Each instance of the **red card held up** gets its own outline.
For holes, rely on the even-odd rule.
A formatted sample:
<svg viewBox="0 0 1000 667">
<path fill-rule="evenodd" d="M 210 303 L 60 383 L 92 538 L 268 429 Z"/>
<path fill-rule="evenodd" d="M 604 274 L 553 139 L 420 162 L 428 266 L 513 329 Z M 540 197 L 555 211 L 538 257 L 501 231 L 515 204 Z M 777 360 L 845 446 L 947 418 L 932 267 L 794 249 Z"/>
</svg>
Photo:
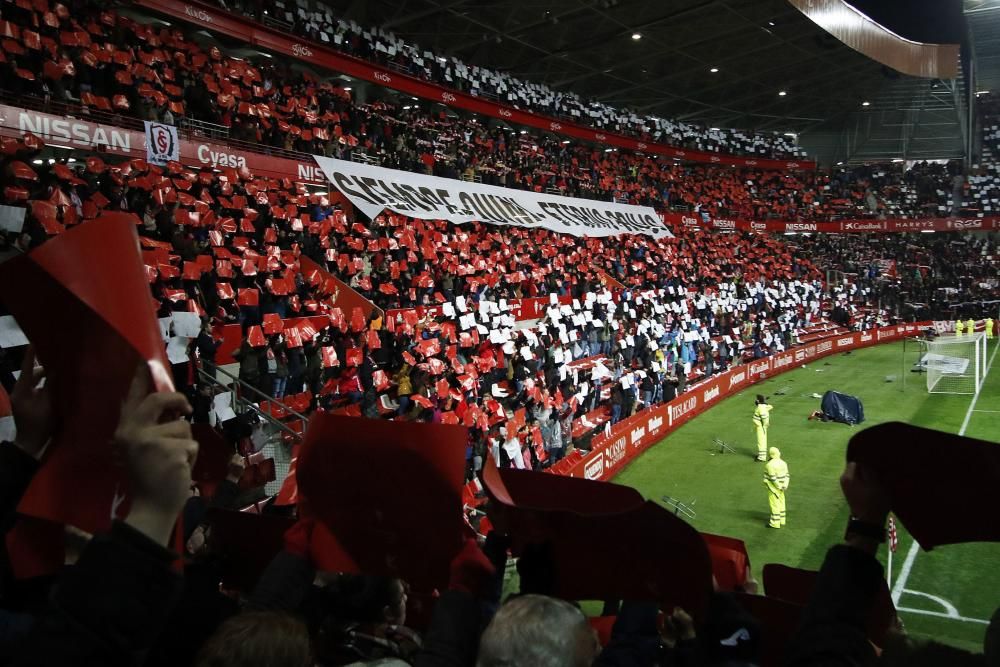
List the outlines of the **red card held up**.
<svg viewBox="0 0 1000 667">
<path fill-rule="evenodd" d="M 1000 448 L 994 443 L 895 422 L 890 422 L 868 428 L 854 435 L 848 445 L 847 460 L 860 463 L 871 469 L 889 494 L 892 510 L 921 547 L 928 550 L 941 545 L 982 541 L 1000 541 L 1000 514 L 995 511 L 997 500 L 997 481 L 1000 477 Z M 942 452 L 947 452 L 948 466 L 926 465 L 940 457 Z M 957 513 L 950 508 L 962 508 Z"/>
<path fill-rule="evenodd" d="M 259 290 L 252 288 L 248 288 L 244 289 L 242 288 L 238 290 L 238 305 L 243 306 L 257 306 L 259 303 Z"/>
<path fill-rule="evenodd" d="M 371 420 L 320 413 L 313 417 L 300 450 L 296 473 L 299 492 L 329 532 L 316 534 L 311 554 L 320 569 L 398 576 L 421 590 L 446 588 L 450 562 L 462 546 L 464 533 L 461 492 L 467 431 L 464 427 L 420 423 Z M 393 461 L 391 466 L 378 465 L 378 461 Z"/>
<path fill-rule="evenodd" d="M 769 597 L 804 606 L 808 604 L 820 573 L 779 564 L 769 563 L 763 567 L 762 578 L 765 593 Z M 867 623 L 868 638 L 878 646 L 883 646 L 887 632 L 894 624 L 896 612 L 887 583 L 883 581 L 877 598 L 869 613 Z"/>
<path fill-rule="evenodd" d="M 42 464 L 18 505 L 19 513 L 51 521 L 71 524 L 89 532 L 107 531 L 113 515 L 122 517 L 127 508 L 127 490 L 121 467 L 116 465 L 109 442 L 116 427 L 122 403 L 139 363 L 147 365 L 156 391 L 174 390 L 139 248 L 135 226 L 123 221 L 99 219 L 80 225 L 33 251 L 0 264 L 0 297 L 34 345 L 40 362 L 44 365 L 59 428 Z"/>
<path fill-rule="evenodd" d="M 268 335 L 272 335 L 281 333 L 283 329 L 283 324 L 280 316 L 276 313 L 267 313 L 263 315 L 263 320 L 262 324 L 264 333 Z"/>
<path fill-rule="evenodd" d="M 570 479 L 544 473 L 500 471 L 491 460 L 484 471 L 484 485 L 491 500 L 497 503 L 515 538 L 514 551 L 519 554 L 528 544 L 548 544 L 553 562 L 557 563 L 556 594 L 567 599 L 622 599 L 655 600 L 665 604 L 680 606 L 697 618 L 703 617 L 712 587 L 711 563 L 706 545 L 695 529 L 653 502 L 643 500 L 634 490 L 603 482 Z"/>
<path fill-rule="evenodd" d="M 321 348 L 322 366 L 325 368 L 339 367 L 340 363 L 337 357 L 336 348 L 331 346 Z"/>
<path fill-rule="evenodd" d="M 256 348 L 266 346 L 267 342 L 261 327 L 257 325 L 250 327 L 247 334 L 247 340 L 250 346 Z"/>
</svg>

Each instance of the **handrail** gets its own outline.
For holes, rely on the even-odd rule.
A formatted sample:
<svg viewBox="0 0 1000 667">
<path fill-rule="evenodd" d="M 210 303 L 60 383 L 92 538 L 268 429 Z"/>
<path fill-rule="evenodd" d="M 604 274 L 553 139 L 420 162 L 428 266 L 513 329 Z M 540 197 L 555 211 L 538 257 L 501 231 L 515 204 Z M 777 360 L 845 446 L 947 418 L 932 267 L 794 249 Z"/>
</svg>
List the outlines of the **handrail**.
<svg viewBox="0 0 1000 667">
<path fill-rule="evenodd" d="M 273 405 L 277 405 L 290 414 L 302 420 L 304 425 L 308 425 L 309 418 L 288 406 L 279 399 L 269 396 L 219 366 L 202 359 L 202 363 L 208 370 L 199 366 L 198 371 L 200 376 L 212 384 L 222 387 L 228 387 L 213 373 L 220 373 L 232 380 L 233 384 L 241 389 L 255 394 Z M 264 418 L 268 422 L 300 440 L 302 439 L 303 435 L 259 408 L 256 404 L 252 403 L 241 395 L 239 397 L 234 391 L 233 397 L 234 402 L 240 400 L 244 401 L 244 407 L 252 410 Z"/>
<path fill-rule="evenodd" d="M 208 136 L 215 139 L 221 139 L 228 140 L 230 137 L 230 128 L 226 126 L 197 119 L 185 116 L 178 119 L 177 126 L 179 130 L 187 130 L 194 135 Z"/>
</svg>

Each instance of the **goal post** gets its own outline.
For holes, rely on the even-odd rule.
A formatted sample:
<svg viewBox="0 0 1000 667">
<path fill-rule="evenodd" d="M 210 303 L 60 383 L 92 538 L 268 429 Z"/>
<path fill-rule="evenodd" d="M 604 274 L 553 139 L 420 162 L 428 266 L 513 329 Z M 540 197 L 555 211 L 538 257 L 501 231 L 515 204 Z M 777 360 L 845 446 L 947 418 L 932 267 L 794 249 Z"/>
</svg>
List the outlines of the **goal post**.
<svg viewBox="0 0 1000 667">
<path fill-rule="evenodd" d="M 986 372 L 986 337 L 984 331 L 962 336 L 951 334 L 945 334 L 927 342 L 927 349 L 921 361 L 926 370 L 927 393 L 946 394 L 979 394 Z"/>
</svg>

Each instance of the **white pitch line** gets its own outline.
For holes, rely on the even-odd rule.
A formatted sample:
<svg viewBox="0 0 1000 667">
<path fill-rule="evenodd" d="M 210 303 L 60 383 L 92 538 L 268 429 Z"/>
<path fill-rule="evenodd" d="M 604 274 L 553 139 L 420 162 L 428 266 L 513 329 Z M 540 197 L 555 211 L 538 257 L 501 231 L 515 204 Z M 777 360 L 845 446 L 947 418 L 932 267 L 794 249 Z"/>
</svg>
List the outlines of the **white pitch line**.
<svg viewBox="0 0 1000 667">
<path fill-rule="evenodd" d="M 970 405 L 960 430 L 958 433 L 959 436 L 964 436 L 973 412 L 978 401 L 981 391 L 975 395 Z M 1000 350 L 1000 344 L 996 345 L 988 363 L 986 370 L 983 376 L 983 384 L 985 380 L 989 373 L 998 350 Z"/>
<path fill-rule="evenodd" d="M 989 625 L 990 621 L 982 619 L 971 618 L 962 616 L 953 616 L 945 613 L 926 610 L 903 607 L 897 607 L 896 611 L 931 616 L 964 622 L 975 623 L 985 625 Z"/>
<path fill-rule="evenodd" d="M 910 575 L 915 560 L 919 550 L 919 545 L 916 540 L 912 541 L 902 568 L 893 587 L 891 596 L 894 605 L 898 607 L 899 600 L 903 592 L 906 582 Z"/>
<path fill-rule="evenodd" d="M 905 561 L 892 591 L 892 599 L 894 604 L 898 607 L 898 603 L 910 574 L 919 549 L 919 545 L 914 539 L 909 550 Z M 972 400 L 968 409 L 961 427 L 958 433 L 959 436 L 964 436 L 978 400 L 980 394 L 978 392 Z M 983 383 L 989 373 L 998 350 L 1000 350 L 1000 344 L 996 344 L 983 377 Z"/>
</svg>

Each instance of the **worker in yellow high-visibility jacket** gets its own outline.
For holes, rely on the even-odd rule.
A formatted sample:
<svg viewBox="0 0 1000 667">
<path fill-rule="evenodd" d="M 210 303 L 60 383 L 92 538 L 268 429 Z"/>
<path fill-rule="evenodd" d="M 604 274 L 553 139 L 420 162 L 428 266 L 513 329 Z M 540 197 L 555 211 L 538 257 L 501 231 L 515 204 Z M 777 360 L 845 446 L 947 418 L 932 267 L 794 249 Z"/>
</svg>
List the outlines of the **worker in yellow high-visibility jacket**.
<svg viewBox="0 0 1000 667">
<path fill-rule="evenodd" d="M 987 318 L 985 321 L 985 330 L 987 339 L 992 339 L 994 336 L 994 320 L 991 318 Z"/>
<path fill-rule="evenodd" d="M 971 336 L 975 331 L 975 321 L 970 317 L 966 322 L 966 332 Z"/>
<path fill-rule="evenodd" d="M 790 478 L 787 464 L 781 458 L 780 450 L 776 447 L 771 447 L 768 452 L 769 459 L 765 468 L 764 482 L 768 490 L 770 511 L 769 526 L 773 528 L 782 528 L 786 522 L 785 492 L 788 488 Z"/>
<path fill-rule="evenodd" d="M 769 424 L 769 416 L 773 406 L 767 404 L 766 398 L 762 395 L 757 395 L 755 402 L 755 407 L 753 415 L 753 422 L 756 435 L 757 448 L 758 450 L 757 461 L 764 462 L 767 460 L 767 435 Z"/>
<path fill-rule="evenodd" d="M 955 323 L 955 333 L 956 337 L 963 337 L 963 332 L 964 326 L 962 320 L 957 319 Z"/>
</svg>

